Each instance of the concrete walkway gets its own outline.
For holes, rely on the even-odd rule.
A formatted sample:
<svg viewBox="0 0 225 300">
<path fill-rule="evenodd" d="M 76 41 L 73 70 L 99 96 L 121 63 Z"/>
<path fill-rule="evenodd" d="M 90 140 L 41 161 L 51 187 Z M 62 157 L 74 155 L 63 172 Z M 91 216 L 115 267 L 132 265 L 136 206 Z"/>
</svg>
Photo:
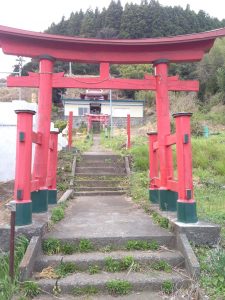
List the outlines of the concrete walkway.
<svg viewBox="0 0 225 300">
<path fill-rule="evenodd" d="M 69 206 L 66 212 L 65 218 L 60 222 L 55 225 L 54 229 L 45 237 L 50 237 L 67 240 L 78 240 L 83 238 L 87 239 L 94 240 L 98 243 L 102 240 L 103 244 L 112 242 L 115 243 L 120 243 L 121 239 L 125 240 L 136 239 L 154 239 L 159 241 L 157 242 L 168 244 L 172 237 L 172 234 L 165 230 L 154 224 L 150 217 L 129 198 L 125 195 L 115 196 L 103 196 L 98 195 L 94 196 L 79 196 L 69 202 Z M 93 145 L 88 153 L 95 154 L 99 153 L 99 156 L 110 153 L 102 151 L 104 150 L 100 144 L 100 136 L 94 135 Z"/>
</svg>

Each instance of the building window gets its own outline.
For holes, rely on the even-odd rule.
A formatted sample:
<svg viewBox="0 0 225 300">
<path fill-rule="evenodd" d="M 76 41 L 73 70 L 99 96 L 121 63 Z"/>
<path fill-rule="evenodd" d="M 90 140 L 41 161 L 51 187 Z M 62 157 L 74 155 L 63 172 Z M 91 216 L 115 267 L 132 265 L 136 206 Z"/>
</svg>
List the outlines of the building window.
<svg viewBox="0 0 225 300">
<path fill-rule="evenodd" d="M 88 108 L 86 107 L 79 107 L 78 110 L 78 114 L 79 116 L 83 116 L 84 114 L 88 113 Z"/>
</svg>

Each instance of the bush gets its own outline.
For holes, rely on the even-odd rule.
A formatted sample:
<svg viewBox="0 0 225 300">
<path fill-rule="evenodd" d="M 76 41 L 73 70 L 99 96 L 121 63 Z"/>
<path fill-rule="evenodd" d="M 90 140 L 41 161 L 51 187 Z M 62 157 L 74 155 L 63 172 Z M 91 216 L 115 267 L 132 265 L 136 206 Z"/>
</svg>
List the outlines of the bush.
<svg viewBox="0 0 225 300">
<path fill-rule="evenodd" d="M 62 130 L 65 129 L 67 125 L 67 121 L 65 120 L 57 120 L 54 122 L 54 126 L 59 129 L 60 132 L 64 131 Z"/>
</svg>

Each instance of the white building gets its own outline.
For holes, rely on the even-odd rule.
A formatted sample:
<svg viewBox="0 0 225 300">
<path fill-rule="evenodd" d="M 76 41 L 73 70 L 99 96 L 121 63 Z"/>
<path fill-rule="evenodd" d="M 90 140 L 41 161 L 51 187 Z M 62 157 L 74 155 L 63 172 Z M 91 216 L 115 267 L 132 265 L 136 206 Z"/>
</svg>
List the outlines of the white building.
<svg viewBox="0 0 225 300">
<path fill-rule="evenodd" d="M 69 116 L 69 112 L 72 111 L 74 118 L 74 124 L 77 128 L 83 120 L 85 122 L 85 114 L 89 113 L 98 114 L 106 114 L 110 115 L 111 113 L 110 101 L 108 100 L 79 99 L 63 99 L 64 105 L 64 114 L 67 118 Z M 143 124 L 144 108 L 144 101 L 136 100 L 112 100 L 112 110 L 113 122 L 115 126 L 122 127 L 126 126 L 126 122 L 127 114 L 130 114 L 131 120 L 132 125 L 139 125 Z"/>
</svg>

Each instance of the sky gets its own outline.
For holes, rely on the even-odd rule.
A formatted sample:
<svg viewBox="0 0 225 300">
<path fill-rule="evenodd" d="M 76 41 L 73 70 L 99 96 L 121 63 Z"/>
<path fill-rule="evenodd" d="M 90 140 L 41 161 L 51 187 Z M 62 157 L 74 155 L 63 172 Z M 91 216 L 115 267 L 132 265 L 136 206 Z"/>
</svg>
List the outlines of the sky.
<svg viewBox="0 0 225 300">
<path fill-rule="evenodd" d="M 76 0 L 66 0 L 62 1 L 52 0 L 41 0 L 37 1 L 25 0 L 6 0 L 0 10 L 0 25 L 34 31 L 41 32 L 48 28 L 53 22 L 58 23 L 64 15 L 67 20 L 71 13 L 81 9 L 84 11 L 89 8 L 95 8 L 96 6 L 100 8 L 107 7 L 112 0 L 100 0 L 96 1 L 90 0 L 84 0 L 80 1 Z M 202 9 L 207 12 L 210 16 L 215 17 L 221 20 L 221 19 L 225 18 L 225 2 L 221 0 L 206 1 L 198 0 L 159 0 L 160 4 L 172 6 L 178 5 L 185 8 L 187 4 L 190 4 L 191 9 L 197 12 Z M 12 67 L 16 61 L 16 57 L 4 55 L 0 48 L 0 78 L 4 77 L 8 74 L 1 72 L 8 72 L 12 71 Z M 142 0 L 121 0 L 123 7 L 127 2 L 140 3 Z"/>
</svg>

